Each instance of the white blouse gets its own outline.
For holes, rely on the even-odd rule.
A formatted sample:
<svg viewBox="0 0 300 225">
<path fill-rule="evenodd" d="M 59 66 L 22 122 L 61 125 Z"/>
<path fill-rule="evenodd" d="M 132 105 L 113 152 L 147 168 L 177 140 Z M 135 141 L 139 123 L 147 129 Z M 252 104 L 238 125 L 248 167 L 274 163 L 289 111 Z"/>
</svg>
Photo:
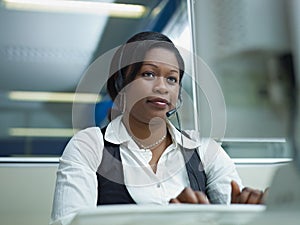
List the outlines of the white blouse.
<svg viewBox="0 0 300 225">
<path fill-rule="evenodd" d="M 192 150 L 196 148 L 203 164 L 204 170 L 207 177 L 207 193 L 209 198 L 212 203 L 223 204 L 230 204 L 231 188 L 230 181 L 235 180 L 242 187 L 241 181 L 239 177 L 233 162 L 221 147 L 221 146 L 211 139 L 200 140 L 198 132 L 194 131 L 186 131 L 190 137 L 187 137 L 177 130 L 172 124 L 168 122 L 168 128 L 174 143 L 167 147 L 159 159 L 156 172 L 155 174 L 149 164 L 153 153 L 149 150 L 140 149 L 136 143 L 131 138 L 122 122 L 122 117 L 120 116 L 108 125 L 104 138 L 109 142 L 120 145 L 120 154 L 122 162 L 124 175 L 124 182 L 133 200 L 138 204 L 168 204 L 170 199 L 176 197 L 185 187 L 189 186 L 189 181 L 183 156 L 181 152 L 181 147 Z M 50 224 L 69 224 L 79 210 L 87 208 L 95 208 L 97 203 L 98 187 L 96 174 L 102 158 L 104 143 L 103 136 L 99 127 L 91 127 L 77 133 L 70 141 L 67 145 L 61 157 L 57 175 L 53 206 Z"/>
</svg>

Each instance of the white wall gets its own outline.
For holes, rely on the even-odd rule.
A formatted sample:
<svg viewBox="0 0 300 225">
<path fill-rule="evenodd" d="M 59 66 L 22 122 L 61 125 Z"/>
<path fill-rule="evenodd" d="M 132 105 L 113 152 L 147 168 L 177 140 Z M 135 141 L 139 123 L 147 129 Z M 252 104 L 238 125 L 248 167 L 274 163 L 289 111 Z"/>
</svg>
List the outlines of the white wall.
<svg viewBox="0 0 300 225">
<path fill-rule="evenodd" d="M 45 225 L 49 223 L 55 181 L 57 164 L 4 164 L 0 166 L 0 225 Z"/>
</svg>

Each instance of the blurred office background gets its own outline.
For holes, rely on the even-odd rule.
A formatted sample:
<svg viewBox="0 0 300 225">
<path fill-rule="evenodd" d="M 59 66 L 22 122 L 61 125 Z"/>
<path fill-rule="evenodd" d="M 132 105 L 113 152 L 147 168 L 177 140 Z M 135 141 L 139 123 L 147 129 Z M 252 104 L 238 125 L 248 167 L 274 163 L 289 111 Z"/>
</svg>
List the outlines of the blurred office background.
<svg viewBox="0 0 300 225">
<path fill-rule="evenodd" d="M 151 30 L 165 33 L 179 46 L 200 56 L 208 65 L 219 82 L 225 99 L 226 121 L 226 129 L 224 135 L 211 135 L 222 142 L 223 146 L 232 157 L 271 158 L 290 157 L 291 155 L 285 145 L 285 138 L 287 130 L 286 113 L 288 102 L 284 100 L 285 90 L 281 87 L 291 85 L 292 61 L 287 1 L 277 0 L 266 0 L 262 2 L 257 0 L 214 0 L 210 1 L 162 0 L 144 1 L 140 0 L 104 1 L 72 1 L 70 5 L 62 3 L 71 1 L 57 1 L 57 4 L 47 5 L 47 1 L 33 1 L 29 4 L 25 1 L 2 0 L 0 6 L 0 65 L 1 71 L 0 94 L 0 157 L 58 157 L 62 152 L 65 145 L 75 131 L 72 122 L 72 109 L 76 88 L 88 67 L 98 57 L 121 44 L 138 31 Z M 211 124 L 209 107 L 204 99 L 195 116 L 192 103 L 185 108 L 189 108 L 181 117 L 184 128 L 194 128 L 195 120 L 204 133 L 210 131 Z M 97 125 L 106 123 L 105 115 L 110 104 L 104 89 L 99 94 L 99 101 L 95 103 L 92 93 L 84 93 L 79 103 L 95 109 L 94 121 Z M 197 81 L 197 77 L 185 82 L 185 89 L 192 100 L 195 96 L 191 90 L 191 82 Z M 193 66 L 191 57 L 185 61 L 190 70 Z M 99 72 L 99 79 L 105 82 L 107 75 Z M 100 3 L 111 3 L 113 11 Z M 198 26 L 192 35 L 191 26 Z M 189 12 L 197 7 L 195 16 Z M 194 34 L 194 47 L 192 40 Z M 220 109 L 221 114 L 225 109 Z"/>
<path fill-rule="evenodd" d="M 5 1 L 0 1 L 0 25 L 1 29 L 0 46 L 0 64 L 1 71 L 0 94 L 0 127 L 0 156 L 59 156 L 62 152 L 65 145 L 75 131 L 72 122 L 72 106 L 74 102 L 76 88 L 88 67 L 98 57 L 125 42 L 129 37 L 138 32 L 146 30 L 150 30 L 162 32 L 172 20 L 174 24 L 169 29 L 171 37 L 177 40 L 182 34 L 182 29 L 188 29 L 187 9 L 185 1 L 173 0 L 166 0 L 142 1 L 136 0 L 114 1 L 110 0 L 98 1 L 56 1 L 54 5 L 52 1 L 33 1 L 29 4 L 25 1 Z M 76 103 L 96 108 L 94 118 L 97 125 L 101 124 L 105 121 L 107 109 L 110 105 L 104 89 L 99 95 L 99 99 L 96 103 L 92 96 L 98 93 L 77 93 L 83 95 L 80 101 Z M 99 72 L 99 80 L 105 83 L 108 75 Z M 190 32 L 186 30 L 185 35 L 190 39 Z M 173 28 L 178 30 L 173 32 Z"/>
</svg>

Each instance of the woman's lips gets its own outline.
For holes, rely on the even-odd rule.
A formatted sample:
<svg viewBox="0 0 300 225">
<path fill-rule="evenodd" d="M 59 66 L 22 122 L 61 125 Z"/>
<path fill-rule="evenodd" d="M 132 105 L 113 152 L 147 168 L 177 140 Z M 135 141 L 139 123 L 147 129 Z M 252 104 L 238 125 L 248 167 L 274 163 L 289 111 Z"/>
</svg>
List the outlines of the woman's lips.
<svg viewBox="0 0 300 225">
<path fill-rule="evenodd" d="M 147 103 L 149 103 L 153 105 L 158 108 L 165 109 L 169 104 L 169 103 L 166 99 L 158 98 L 151 98 L 153 99 L 149 99 L 148 98 Z"/>
</svg>

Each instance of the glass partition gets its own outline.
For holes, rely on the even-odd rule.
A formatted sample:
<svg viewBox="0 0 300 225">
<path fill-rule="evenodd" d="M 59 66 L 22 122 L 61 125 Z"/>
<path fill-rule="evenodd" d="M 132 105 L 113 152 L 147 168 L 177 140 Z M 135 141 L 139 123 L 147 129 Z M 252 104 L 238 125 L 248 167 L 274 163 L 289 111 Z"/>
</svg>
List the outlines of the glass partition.
<svg viewBox="0 0 300 225">
<path fill-rule="evenodd" d="M 232 158 L 292 158 L 292 153 L 286 141 L 289 130 L 288 120 L 290 104 L 288 94 L 288 90 L 292 88 L 294 84 L 293 76 L 294 70 L 292 49 L 290 39 L 290 23 L 288 15 L 288 2 L 280 0 L 268 0 L 264 1 L 254 0 L 208 1 L 201 0 L 197 1 L 188 1 L 193 42 L 192 47 L 196 56 L 194 60 L 195 72 L 196 93 L 198 129 L 204 137 L 212 137 L 219 141 Z M 210 68 L 209 72 L 203 70 L 203 61 Z"/>
</svg>

